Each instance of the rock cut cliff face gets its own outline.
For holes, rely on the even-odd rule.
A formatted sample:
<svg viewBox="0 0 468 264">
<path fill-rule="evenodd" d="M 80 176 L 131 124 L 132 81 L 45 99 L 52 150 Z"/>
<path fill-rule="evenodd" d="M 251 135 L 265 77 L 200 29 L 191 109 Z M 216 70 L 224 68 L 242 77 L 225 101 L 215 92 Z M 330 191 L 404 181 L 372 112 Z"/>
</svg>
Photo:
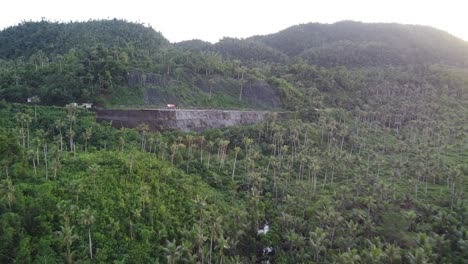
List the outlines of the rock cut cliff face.
<svg viewBox="0 0 468 264">
<path fill-rule="evenodd" d="M 276 89 L 263 80 L 255 80 L 245 84 L 243 90 L 243 98 L 253 104 L 260 104 L 275 108 L 281 107 L 281 101 L 277 89 Z"/>
<path fill-rule="evenodd" d="M 181 105 L 187 105 L 183 98 L 178 96 L 184 88 L 189 88 L 191 95 L 200 97 L 196 99 L 205 99 L 209 98 L 209 94 L 226 96 L 234 100 L 239 100 L 240 91 L 242 86 L 242 91 L 241 102 L 251 107 L 257 107 L 270 109 L 282 107 L 280 95 L 277 88 L 273 86 L 264 80 L 241 80 L 223 76 L 212 76 L 208 77 L 200 76 L 192 78 L 194 76 L 182 76 L 187 80 L 182 81 L 171 78 L 166 78 L 158 73 L 146 73 L 136 71 L 127 73 L 127 84 L 131 87 L 144 87 L 144 102 L 149 105 L 155 105 L 169 103 L 173 103 Z M 191 83 L 190 87 L 186 87 L 187 83 Z M 187 93 L 187 89 L 183 90 Z M 188 105 L 194 105 L 189 103 Z"/>
</svg>

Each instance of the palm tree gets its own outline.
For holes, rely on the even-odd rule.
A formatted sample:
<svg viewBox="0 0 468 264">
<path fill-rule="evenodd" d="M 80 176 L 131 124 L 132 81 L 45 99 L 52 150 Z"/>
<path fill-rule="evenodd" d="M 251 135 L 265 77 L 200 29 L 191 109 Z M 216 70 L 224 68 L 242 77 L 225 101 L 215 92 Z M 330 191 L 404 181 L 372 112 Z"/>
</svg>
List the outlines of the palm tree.
<svg viewBox="0 0 468 264">
<path fill-rule="evenodd" d="M 60 230 L 55 232 L 59 238 L 61 245 L 65 247 L 66 249 L 64 255 L 67 263 L 69 264 L 73 263 L 73 257 L 76 251 L 72 251 L 71 248 L 72 244 L 79 238 L 78 235 L 74 234 L 73 231 L 74 227 L 69 225 L 69 221 L 65 221 L 65 225 L 64 226 L 60 226 Z"/>
<path fill-rule="evenodd" d="M 271 165 L 272 163 L 273 173 L 273 184 L 275 195 L 275 200 L 277 203 L 278 199 L 278 171 L 280 167 L 280 163 L 277 157 L 271 156 L 270 159 Z"/>
<path fill-rule="evenodd" d="M 236 166 L 237 159 L 238 153 L 240 150 L 240 148 L 236 146 L 234 149 L 235 153 L 234 163 L 233 165 L 232 176 L 232 180 L 234 180 L 234 178 Z"/>
<path fill-rule="evenodd" d="M 218 235 L 217 241 L 217 245 L 216 247 L 219 251 L 219 255 L 220 259 L 219 263 L 222 264 L 224 263 L 224 250 L 229 249 L 229 244 L 227 239 L 225 239 L 223 234 L 222 233 Z"/>
<path fill-rule="evenodd" d="M 150 196 L 150 187 L 146 185 L 142 185 L 139 190 L 141 197 L 140 197 L 142 205 L 142 209 L 140 210 L 144 211 L 145 209 L 145 204 L 151 201 Z"/>
<path fill-rule="evenodd" d="M 356 264 L 361 263 L 361 258 L 357 250 L 355 249 L 353 249 L 343 253 L 339 256 L 339 262 L 337 263 L 350 264 Z"/>
<path fill-rule="evenodd" d="M 368 241 L 370 245 L 369 248 L 364 251 L 364 256 L 365 256 L 367 260 L 366 263 L 381 263 L 382 261 L 382 259 L 385 255 L 381 248 L 377 246 L 373 243 L 369 241 Z"/>
<path fill-rule="evenodd" d="M 88 239 L 89 249 L 90 259 L 93 259 L 92 243 L 91 232 L 91 228 L 95 221 L 95 218 L 93 213 L 90 209 L 89 207 L 81 211 L 80 220 L 81 224 L 82 224 L 88 228 Z"/>
<path fill-rule="evenodd" d="M 83 133 L 83 138 L 85 141 L 85 152 L 87 152 L 87 148 L 88 142 L 90 139 L 92 135 L 93 131 L 92 127 L 88 127 L 88 129 L 87 127 Z"/>
<path fill-rule="evenodd" d="M 54 127 L 59 130 L 60 144 L 60 151 L 63 151 L 63 135 L 62 130 L 65 126 L 65 122 L 63 120 L 59 119 L 60 120 L 56 120 L 54 124 Z"/>
<path fill-rule="evenodd" d="M 317 186 L 317 175 L 321 168 L 318 162 L 318 160 L 314 159 L 313 158 L 312 169 L 313 178 L 312 183 L 312 195 L 314 195 L 315 197 Z"/>
<path fill-rule="evenodd" d="M 216 83 L 214 79 L 212 78 L 211 77 L 208 81 L 209 91 L 209 99 L 213 98 L 212 97 L 212 90 L 214 86 Z"/>
<path fill-rule="evenodd" d="M 141 150 L 143 151 L 145 149 L 146 145 L 146 136 L 149 130 L 149 126 L 147 124 L 143 123 L 142 123 L 138 125 L 136 129 L 140 132 L 141 136 Z"/>
<path fill-rule="evenodd" d="M 54 178 L 56 178 L 58 169 L 61 167 L 61 160 L 60 162 L 61 157 L 61 153 L 57 147 L 54 147 L 52 151 L 52 165 L 54 172 Z"/>
<path fill-rule="evenodd" d="M 75 103 L 74 105 L 73 103 L 71 104 L 66 105 L 67 115 L 67 116 L 69 123 L 69 128 L 67 132 L 70 142 L 70 151 L 74 153 L 75 153 L 75 148 L 73 143 L 73 139 L 76 133 L 75 133 L 74 129 L 73 129 L 77 119 L 78 108 Z"/>
<path fill-rule="evenodd" d="M 155 135 L 151 133 L 148 137 L 149 150 L 147 151 L 150 153 L 152 153 L 153 149 L 153 146 L 156 140 L 156 139 Z"/>
<path fill-rule="evenodd" d="M 287 238 L 290 245 L 292 251 L 296 259 L 304 259 L 304 249 L 305 239 L 302 235 L 297 233 L 293 231 L 289 231 L 288 235 L 287 233 Z"/>
<path fill-rule="evenodd" d="M 88 169 L 88 172 L 92 179 L 93 184 L 93 188 L 97 187 L 96 186 L 96 179 L 98 172 L 99 174 L 100 166 L 96 164 L 92 164 Z"/>
<path fill-rule="evenodd" d="M 28 147 L 29 149 L 29 137 L 30 131 L 29 126 L 32 120 L 30 116 L 28 114 L 19 112 L 21 113 L 17 113 L 15 117 L 20 126 L 19 133 L 22 139 L 22 146 L 24 147 Z"/>
<path fill-rule="evenodd" d="M 170 148 L 171 154 L 171 164 L 174 164 L 174 158 L 177 152 L 178 146 L 178 144 L 177 143 L 173 143 Z"/>
<path fill-rule="evenodd" d="M 74 139 L 76 133 L 75 132 L 72 128 L 71 125 L 67 131 L 67 136 L 69 137 L 70 151 L 74 153 L 75 155 L 75 149 L 74 142 L 73 138 Z"/>
<path fill-rule="evenodd" d="M 209 263 L 212 263 L 212 257 L 213 243 L 216 234 L 221 235 L 222 233 L 222 224 L 223 220 L 222 216 L 219 216 L 212 220 L 211 227 L 210 232 L 211 230 L 210 239 L 210 244 L 209 259 Z"/>
<path fill-rule="evenodd" d="M 194 246 L 196 247 L 197 251 L 198 258 L 201 260 L 201 263 L 204 263 L 203 244 L 207 241 L 208 237 L 205 235 L 205 231 L 200 224 L 196 223 L 193 227 L 193 229 L 195 234 L 194 239 Z"/>
<path fill-rule="evenodd" d="M 38 96 L 34 96 L 32 97 L 31 98 L 31 103 L 34 104 L 34 118 L 36 122 L 37 120 L 37 114 L 36 109 L 37 105 L 40 101 L 40 98 Z"/>
<path fill-rule="evenodd" d="M 319 262 L 320 255 L 321 253 L 326 251 L 328 242 L 328 234 L 321 229 L 321 228 L 317 227 L 314 232 L 309 232 L 309 237 L 308 244 L 312 250 L 314 256 L 314 260 L 315 262 Z"/>
<path fill-rule="evenodd" d="M 219 166 L 220 170 L 221 168 L 224 164 L 225 159 L 226 155 L 227 146 L 228 146 L 230 142 L 229 140 L 225 140 L 219 139 L 218 141 L 217 139 L 218 147 L 218 154 Z"/>
<path fill-rule="evenodd" d="M 247 68 L 243 66 L 242 66 L 238 68 L 239 70 L 238 76 L 240 73 L 241 77 L 240 80 L 240 84 L 239 101 L 243 100 L 242 99 L 242 94 L 244 86 L 244 75 L 246 71 Z"/>
<path fill-rule="evenodd" d="M 48 149 L 47 138 L 48 132 L 47 132 L 42 129 L 38 129 L 36 132 L 38 140 L 39 140 L 38 143 L 42 145 L 43 153 L 44 157 L 45 171 L 46 179 L 48 179 L 48 156 L 47 158 L 48 153 Z M 39 147 L 38 145 L 37 147 Z"/>
<path fill-rule="evenodd" d="M 208 153 L 207 168 L 208 170 L 210 166 L 211 154 L 214 146 L 214 142 L 212 141 L 208 141 L 207 146 L 208 144 L 209 149 Z"/>
<path fill-rule="evenodd" d="M 409 226 L 408 231 L 414 231 L 416 227 L 416 221 L 418 216 L 416 212 L 413 210 L 411 210 L 407 212 L 405 216 L 409 223 Z"/>
<path fill-rule="evenodd" d="M 386 259 L 386 262 L 391 264 L 398 263 L 401 261 L 401 248 L 395 245 L 391 244 L 387 246 L 384 253 L 385 254 L 384 258 Z"/>
<path fill-rule="evenodd" d="M 16 200 L 15 195 L 16 188 L 13 184 L 11 180 L 12 179 L 7 178 L 6 180 L 2 180 L 2 181 L 0 184 L 0 196 L 1 198 L 6 197 L 6 198 L 8 202 L 9 209 L 11 210 L 11 206 L 14 201 Z"/>
<path fill-rule="evenodd" d="M 245 152 L 246 158 L 249 157 L 252 143 L 253 143 L 253 140 L 247 137 L 244 137 L 242 141 L 245 147 Z"/>
<path fill-rule="evenodd" d="M 122 134 L 121 136 L 120 134 L 118 141 L 119 139 L 120 151 L 122 152 L 124 151 L 124 147 L 126 142 L 125 136 Z"/>
<path fill-rule="evenodd" d="M 407 254 L 406 256 L 410 264 L 426 264 L 430 263 L 426 255 L 426 252 L 420 247 L 417 248 L 417 249 L 408 253 Z"/>
<path fill-rule="evenodd" d="M 175 240 L 171 241 L 173 242 L 167 241 L 166 246 L 167 247 L 163 247 L 163 250 L 166 254 L 167 263 L 170 264 L 174 264 L 179 263 L 180 260 L 181 262 L 183 252 L 183 248 L 180 244 L 178 247 Z"/>
<path fill-rule="evenodd" d="M 37 176 L 37 171 L 36 160 L 35 158 L 36 154 L 34 150 L 30 149 L 27 152 L 28 161 L 29 160 L 31 160 L 33 165 L 34 171 L 34 176 Z"/>
<path fill-rule="evenodd" d="M 203 164 L 203 149 L 204 151 L 203 146 L 204 142 L 206 141 L 204 136 L 199 136 L 198 139 L 199 144 L 200 148 L 200 163 Z"/>
<path fill-rule="evenodd" d="M 131 215 L 129 217 L 129 221 L 130 235 L 130 239 L 133 240 L 134 238 L 134 232 L 133 228 L 136 220 L 137 222 L 141 216 L 141 209 L 137 208 L 131 211 Z"/>
</svg>

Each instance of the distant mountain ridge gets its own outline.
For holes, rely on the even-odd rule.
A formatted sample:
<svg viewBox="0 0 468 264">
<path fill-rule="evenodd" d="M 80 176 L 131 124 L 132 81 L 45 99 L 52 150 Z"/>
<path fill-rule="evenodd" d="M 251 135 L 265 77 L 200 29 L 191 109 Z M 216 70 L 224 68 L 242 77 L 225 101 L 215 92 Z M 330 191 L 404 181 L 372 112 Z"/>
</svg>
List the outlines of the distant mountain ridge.
<svg viewBox="0 0 468 264">
<path fill-rule="evenodd" d="M 350 21 L 343 21 L 331 24 L 310 23 L 292 26 L 273 34 L 253 36 L 245 39 L 225 38 L 214 44 L 200 40 L 192 40 L 173 43 L 172 46 L 186 50 L 210 52 L 217 52 L 227 57 L 248 61 L 260 61 L 282 63 L 294 60 L 303 60 L 309 63 L 329 67 L 342 65 L 351 66 L 368 66 L 418 64 L 442 64 L 460 66 L 468 66 L 468 43 L 443 31 L 428 26 L 406 25 L 391 23 L 365 23 Z M 108 46 L 122 47 L 132 45 L 139 49 L 157 49 L 163 46 L 171 45 L 161 34 L 150 27 L 135 23 L 115 19 L 83 22 L 61 23 L 44 21 L 36 22 L 26 22 L 0 31 L 0 59 L 10 59 L 21 56 L 27 57 L 40 50 L 46 54 L 53 53 L 63 54 L 72 48 L 84 47 L 104 43 Z"/>
<path fill-rule="evenodd" d="M 468 66 L 468 43 L 443 31 L 431 27 L 414 25 L 406 25 L 391 23 L 374 23 L 370 24 L 350 21 L 345 21 L 332 24 L 311 23 L 293 26 L 276 33 L 262 36 L 253 36 L 243 41 L 252 41 L 261 43 L 293 58 L 303 59 L 312 64 L 327 66 L 336 66 L 341 65 L 354 66 L 358 65 L 365 66 L 392 65 L 417 64 L 443 64 L 461 66 Z"/>
</svg>

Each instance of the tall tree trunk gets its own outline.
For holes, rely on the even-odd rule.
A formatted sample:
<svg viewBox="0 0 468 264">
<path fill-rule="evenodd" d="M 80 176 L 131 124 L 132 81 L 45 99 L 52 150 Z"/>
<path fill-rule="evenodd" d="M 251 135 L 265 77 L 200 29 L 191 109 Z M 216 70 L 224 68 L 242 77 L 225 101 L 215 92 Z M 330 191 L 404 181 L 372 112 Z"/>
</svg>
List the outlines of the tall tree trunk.
<svg viewBox="0 0 468 264">
<path fill-rule="evenodd" d="M 46 143 L 43 147 L 44 160 L 45 164 L 45 169 L 46 179 L 48 179 L 48 165 L 47 150 L 47 145 Z"/>
<path fill-rule="evenodd" d="M 211 264 L 212 262 L 212 256 L 213 240 L 213 232 L 212 230 L 210 240 L 210 244 L 209 259 L 209 263 Z"/>
<path fill-rule="evenodd" d="M 35 178 L 37 175 L 37 170 L 34 155 L 33 158 L 32 163 L 33 161 L 34 174 Z"/>
<path fill-rule="evenodd" d="M 93 259 L 92 245 L 91 232 L 90 228 L 88 228 L 88 232 L 89 246 L 90 259 Z"/>
<path fill-rule="evenodd" d="M 238 154 L 236 151 L 235 156 L 233 167 L 232 174 L 232 179 L 230 180 L 234 180 L 235 170 L 236 169 L 237 155 Z"/>
</svg>

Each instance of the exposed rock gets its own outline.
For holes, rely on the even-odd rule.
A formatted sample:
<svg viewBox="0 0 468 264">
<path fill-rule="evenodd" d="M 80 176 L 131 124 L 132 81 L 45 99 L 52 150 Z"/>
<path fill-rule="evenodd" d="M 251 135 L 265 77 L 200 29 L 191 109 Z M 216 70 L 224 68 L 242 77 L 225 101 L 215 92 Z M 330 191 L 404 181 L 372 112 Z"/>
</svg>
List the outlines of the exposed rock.
<svg viewBox="0 0 468 264">
<path fill-rule="evenodd" d="M 244 99 L 251 103 L 265 105 L 271 107 L 280 107 L 281 103 L 279 95 L 276 89 L 270 86 L 266 81 L 262 80 L 256 80 L 248 82 L 244 85 L 242 96 Z"/>
</svg>

